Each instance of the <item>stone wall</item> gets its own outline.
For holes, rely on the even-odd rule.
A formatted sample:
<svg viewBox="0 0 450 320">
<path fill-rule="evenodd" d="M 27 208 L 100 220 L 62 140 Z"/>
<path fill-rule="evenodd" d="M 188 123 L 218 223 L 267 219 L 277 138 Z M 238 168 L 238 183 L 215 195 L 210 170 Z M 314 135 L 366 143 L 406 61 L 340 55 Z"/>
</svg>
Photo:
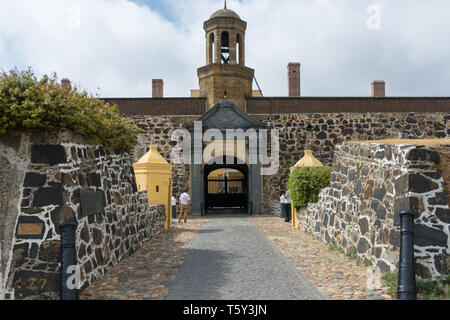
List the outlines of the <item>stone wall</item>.
<svg viewBox="0 0 450 320">
<path fill-rule="evenodd" d="M 450 145 L 441 145 L 434 148 L 436 149 L 436 150 L 439 154 L 442 161 L 441 162 L 439 166 L 439 170 L 442 172 L 446 187 L 446 194 L 448 199 L 450 199 L 450 149 Z"/>
<path fill-rule="evenodd" d="M 4 284 L 5 278 L 4 274 L 8 267 L 8 263 L 12 247 L 12 241 L 14 234 L 18 210 L 19 202 L 21 195 L 21 188 L 23 183 L 24 173 L 28 166 L 29 160 L 25 157 L 21 156 L 24 152 L 26 141 L 21 142 L 21 134 L 14 134 L 5 139 L 5 136 L 0 135 L 0 227 L 0 300 L 4 295 Z"/>
<path fill-rule="evenodd" d="M 107 148 L 88 144 L 79 136 L 67 131 L 51 131 L 53 132 L 15 133 L 0 136 L 0 160 L 3 164 L 0 173 L 0 180 L 9 186 L 6 192 L 1 194 L 2 268 L 3 279 L 2 290 L 5 297 L 19 299 L 35 296 L 43 298 L 57 298 L 60 290 L 60 272 L 61 246 L 59 225 L 61 221 L 73 220 L 78 223 L 76 234 L 77 264 L 80 268 L 81 286 L 85 287 L 100 277 L 125 257 L 141 246 L 144 241 L 163 231 L 165 216 L 164 206 L 148 206 L 146 192 L 137 192 L 131 158 L 128 154 L 118 154 Z"/>
<path fill-rule="evenodd" d="M 415 243 L 416 271 L 418 275 L 425 276 L 429 273 L 434 276 L 447 269 L 450 263 L 449 256 L 450 212 L 445 191 L 445 184 L 441 173 L 438 168 L 441 161 L 438 152 L 430 148 L 411 145 L 395 145 L 371 143 L 344 143 L 336 148 L 330 187 L 321 191 L 318 202 L 300 210 L 298 216 L 300 229 L 310 233 L 329 243 L 343 248 L 347 253 L 357 255 L 360 259 L 370 261 L 378 266 L 382 272 L 393 272 L 398 266 L 400 239 L 400 221 L 399 214 L 402 210 L 411 209 L 415 215 Z"/>
<path fill-rule="evenodd" d="M 305 148 L 312 150 L 315 156 L 326 165 L 331 166 L 334 155 L 335 146 L 344 142 L 353 141 L 375 140 L 391 138 L 398 138 L 400 133 L 406 132 L 409 138 L 421 139 L 426 138 L 439 138 L 450 137 L 450 113 L 328 113 L 324 114 L 306 113 L 294 113 L 290 114 L 276 114 L 252 115 L 257 119 L 265 123 L 270 128 L 280 129 L 280 169 L 278 175 L 263 177 L 263 194 L 267 195 L 263 199 L 263 207 L 264 213 L 279 215 L 279 198 L 281 194 L 286 192 L 289 168 L 304 156 Z"/>
<path fill-rule="evenodd" d="M 311 149 L 316 157 L 327 165 L 331 165 L 333 160 L 335 146 L 341 143 L 349 141 L 374 140 L 390 138 L 398 138 L 400 133 L 407 133 L 410 138 L 437 138 L 450 137 L 450 113 L 446 112 L 426 113 L 410 113 L 406 112 L 386 113 L 336 113 L 320 113 L 250 114 L 255 118 L 263 122 L 271 129 L 280 129 L 280 169 L 277 175 L 263 177 L 263 213 L 274 214 L 279 214 L 279 196 L 286 191 L 289 168 L 295 164 L 304 154 L 305 148 Z M 138 145 L 133 153 L 135 161 L 143 156 L 151 144 L 158 145 L 162 155 L 169 161 L 171 152 L 176 143 L 171 140 L 172 131 L 182 128 L 198 119 L 201 115 L 180 116 L 136 115 L 131 118 L 137 126 L 143 130 L 138 139 Z M 183 188 L 190 187 L 190 167 L 183 165 L 174 165 L 174 195 L 178 196 Z M 436 104 L 441 107 L 440 101 L 436 100 Z M 418 101 L 413 99 L 411 103 Z"/>
<path fill-rule="evenodd" d="M 171 154 L 177 142 L 171 141 L 172 134 L 175 130 L 185 128 L 185 126 L 197 120 L 201 116 L 135 116 L 131 118 L 136 126 L 137 126 L 144 132 L 138 135 L 138 143 L 133 152 L 133 157 L 134 161 L 138 161 L 149 149 L 149 145 L 158 145 L 160 154 L 171 164 Z M 189 188 L 190 184 L 190 166 L 174 164 L 173 175 L 173 195 L 177 198 L 179 197 L 185 188 Z"/>
</svg>

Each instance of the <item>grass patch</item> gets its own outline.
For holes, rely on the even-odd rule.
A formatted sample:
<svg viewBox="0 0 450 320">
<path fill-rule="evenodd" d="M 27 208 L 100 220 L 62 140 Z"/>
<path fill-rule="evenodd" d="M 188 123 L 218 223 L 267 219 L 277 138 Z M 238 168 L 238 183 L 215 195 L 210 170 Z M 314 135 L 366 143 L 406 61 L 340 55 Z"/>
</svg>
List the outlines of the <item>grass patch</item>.
<svg viewBox="0 0 450 320">
<path fill-rule="evenodd" d="M 357 255 L 354 253 L 346 253 L 345 255 L 349 258 L 353 260 L 357 260 Z"/>
<path fill-rule="evenodd" d="M 344 249 L 339 246 L 335 245 L 331 245 L 327 248 L 331 251 L 336 251 L 343 254 L 346 254 L 344 250 Z"/>
<path fill-rule="evenodd" d="M 449 299 L 450 295 L 450 274 L 447 273 L 442 275 L 436 280 L 433 281 L 430 276 L 424 279 L 416 277 L 416 283 L 417 291 L 418 295 L 426 299 L 433 300 L 442 300 Z M 394 273 L 384 274 L 381 279 L 385 286 L 390 287 L 390 292 L 392 296 L 397 296 L 398 276 L 398 272 Z"/>
<path fill-rule="evenodd" d="M 352 260 L 355 260 L 358 266 L 363 265 L 367 267 L 371 266 L 373 265 L 372 261 L 368 259 L 364 259 L 358 258 L 358 256 L 354 253 L 347 253 L 342 247 L 335 245 L 329 245 L 328 249 L 331 251 L 339 252 L 347 257 Z"/>
<path fill-rule="evenodd" d="M 416 283 L 417 289 L 419 294 L 423 295 L 425 299 L 433 300 L 442 299 L 449 299 L 450 295 L 450 275 L 449 273 L 441 275 L 438 279 L 434 281 L 430 279 L 416 279 Z"/>
<path fill-rule="evenodd" d="M 372 261 L 371 261 L 367 259 L 362 259 L 356 256 L 357 255 L 352 255 L 351 258 L 352 259 L 356 260 L 358 266 L 365 265 L 363 266 L 369 267 L 373 265 Z"/>
<path fill-rule="evenodd" d="M 394 272 L 396 273 L 391 273 L 383 274 L 381 278 L 381 279 L 383 283 L 386 287 L 389 287 L 389 292 L 392 297 L 396 297 L 397 296 L 398 276 L 398 272 Z"/>
</svg>

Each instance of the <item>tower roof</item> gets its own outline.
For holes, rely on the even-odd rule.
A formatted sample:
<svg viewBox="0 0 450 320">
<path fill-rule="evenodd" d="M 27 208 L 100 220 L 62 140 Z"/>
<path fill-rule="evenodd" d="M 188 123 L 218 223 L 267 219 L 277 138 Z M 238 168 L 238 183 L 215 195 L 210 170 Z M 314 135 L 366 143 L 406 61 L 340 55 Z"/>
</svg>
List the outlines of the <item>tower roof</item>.
<svg viewBox="0 0 450 320">
<path fill-rule="evenodd" d="M 217 11 L 212 15 L 210 19 L 221 17 L 231 18 L 235 18 L 241 20 L 240 16 L 235 12 L 231 10 L 225 8 Z"/>
</svg>

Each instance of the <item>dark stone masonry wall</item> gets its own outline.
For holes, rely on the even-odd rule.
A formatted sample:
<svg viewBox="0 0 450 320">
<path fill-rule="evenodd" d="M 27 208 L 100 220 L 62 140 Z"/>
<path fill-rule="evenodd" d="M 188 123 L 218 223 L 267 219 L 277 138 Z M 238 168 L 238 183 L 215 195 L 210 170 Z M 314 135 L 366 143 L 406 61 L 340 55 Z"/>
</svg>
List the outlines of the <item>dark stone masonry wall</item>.
<svg viewBox="0 0 450 320">
<path fill-rule="evenodd" d="M 446 194 L 448 199 L 450 199 L 450 145 L 440 145 L 435 147 L 436 151 L 440 154 L 441 162 L 439 166 L 439 169 L 443 175 L 444 180 L 446 185 Z"/>
<path fill-rule="evenodd" d="M 106 147 L 89 145 L 79 136 L 67 131 L 56 131 L 45 133 L 17 133 L 0 136 L 0 161 L 8 166 L 0 171 L 0 180 L 10 186 L 9 191 L 1 194 L 2 260 L 2 293 L 5 298 L 20 299 L 38 295 L 42 298 L 58 298 L 60 287 L 60 274 L 61 244 L 59 225 L 61 221 L 74 220 L 78 225 L 76 233 L 77 264 L 80 268 L 81 284 L 83 288 L 99 278 L 125 257 L 131 254 L 141 246 L 144 241 L 163 231 L 165 216 L 164 206 L 149 206 L 147 202 L 147 193 L 137 191 L 131 159 L 128 154 L 118 154 Z"/>
<path fill-rule="evenodd" d="M 201 116 L 135 116 L 131 118 L 136 125 L 144 132 L 138 135 L 138 143 L 133 152 L 133 157 L 134 161 L 138 161 L 149 149 L 150 145 L 158 145 L 160 154 L 170 163 L 173 164 L 171 161 L 171 154 L 177 142 L 171 141 L 172 134 L 175 130 L 184 128 L 189 124 L 197 120 Z M 174 164 L 173 173 L 173 195 L 178 198 L 185 188 L 189 188 L 190 184 L 190 166 L 184 165 Z"/>
<path fill-rule="evenodd" d="M 398 266 L 400 239 L 400 221 L 399 214 L 402 210 L 411 209 L 415 215 L 415 243 L 416 273 L 421 276 L 429 274 L 436 276 L 448 269 L 450 262 L 449 254 L 450 214 L 443 176 L 439 169 L 441 160 L 437 151 L 430 148 L 411 145 L 388 145 L 372 143 L 344 143 L 336 148 L 330 187 L 321 191 L 318 202 L 300 210 L 298 216 L 300 230 L 306 231 L 327 242 L 342 247 L 347 253 L 357 255 L 360 259 L 372 261 L 383 272 L 393 272 Z"/>
<path fill-rule="evenodd" d="M 255 118 L 265 123 L 271 129 L 280 129 L 280 169 L 277 175 L 263 177 L 263 213 L 279 214 L 279 196 L 286 191 L 289 168 L 303 157 L 305 148 L 311 149 L 316 157 L 327 165 L 331 165 L 333 159 L 335 146 L 341 143 L 349 141 L 375 140 L 390 138 L 398 138 L 400 133 L 407 133 L 410 138 L 437 138 L 450 137 L 450 113 L 446 112 L 428 113 L 401 112 L 393 113 L 342 113 L 299 113 L 273 114 L 250 114 Z M 143 130 L 138 139 L 138 145 L 133 153 L 135 161 L 143 156 L 151 144 L 158 145 L 162 155 L 169 161 L 171 152 L 176 143 L 170 140 L 173 130 L 183 128 L 197 119 L 201 116 L 180 116 L 136 115 L 131 118 L 137 126 Z M 190 186 L 190 167 L 183 165 L 174 165 L 174 195 L 179 195 L 181 190 Z"/>
<path fill-rule="evenodd" d="M 304 149 L 310 149 L 316 157 L 326 165 L 331 166 L 333 161 L 335 146 L 344 142 L 353 141 L 378 140 L 392 138 L 399 138 L 399 133 L 407 133 L 409 138 L 419 139 L 424 138 L 439 138 L 450 137 L 450 113 L 327 113 L 323 114 L 317 113 L 294 113 L 290 114 L 264 114 L 252 115 L 257 119 L 264 122 L 268 127 L 280 130 L 280 169 L 278 175 L 263 177 L 263 212 L 279 215 L 279 196 L 286 191 L 289 169 L 304 156 Z"/>
</svg>

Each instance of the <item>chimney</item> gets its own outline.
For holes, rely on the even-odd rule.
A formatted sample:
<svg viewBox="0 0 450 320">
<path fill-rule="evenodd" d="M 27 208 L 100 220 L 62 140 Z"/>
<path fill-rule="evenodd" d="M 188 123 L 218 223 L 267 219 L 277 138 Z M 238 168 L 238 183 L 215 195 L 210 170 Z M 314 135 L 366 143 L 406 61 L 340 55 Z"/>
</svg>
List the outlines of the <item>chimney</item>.
<svg viewBox="0 0 450 320">
<path fill-rule="evenodd" d="M 299 63 L 289 63 L 288 66 L 288 79 L 289 93 L 289 97 L 300 97 L 301 95 L 300 71 L 301 64 Z"/>
<path fill-rule="evenodd" d="M 384 97 L 386 96 L 385 91 L 385 82 L 383 81 L 373 81 L 372 84 L 372 97 Z"/>
<path fill-rule="evenodd" d="M 155 98 L 163 98 L 164 96 L 164 83 L 162 79 L 153 79 L 152 82 L 152 97 Z"/>
<path fill-rule="evenodd" d="M 61 81 L 62 88 L 65 89 L 70 90 L 71 88 L 71 81 L 67 78 L 63 78 Z"/>
</svg>

